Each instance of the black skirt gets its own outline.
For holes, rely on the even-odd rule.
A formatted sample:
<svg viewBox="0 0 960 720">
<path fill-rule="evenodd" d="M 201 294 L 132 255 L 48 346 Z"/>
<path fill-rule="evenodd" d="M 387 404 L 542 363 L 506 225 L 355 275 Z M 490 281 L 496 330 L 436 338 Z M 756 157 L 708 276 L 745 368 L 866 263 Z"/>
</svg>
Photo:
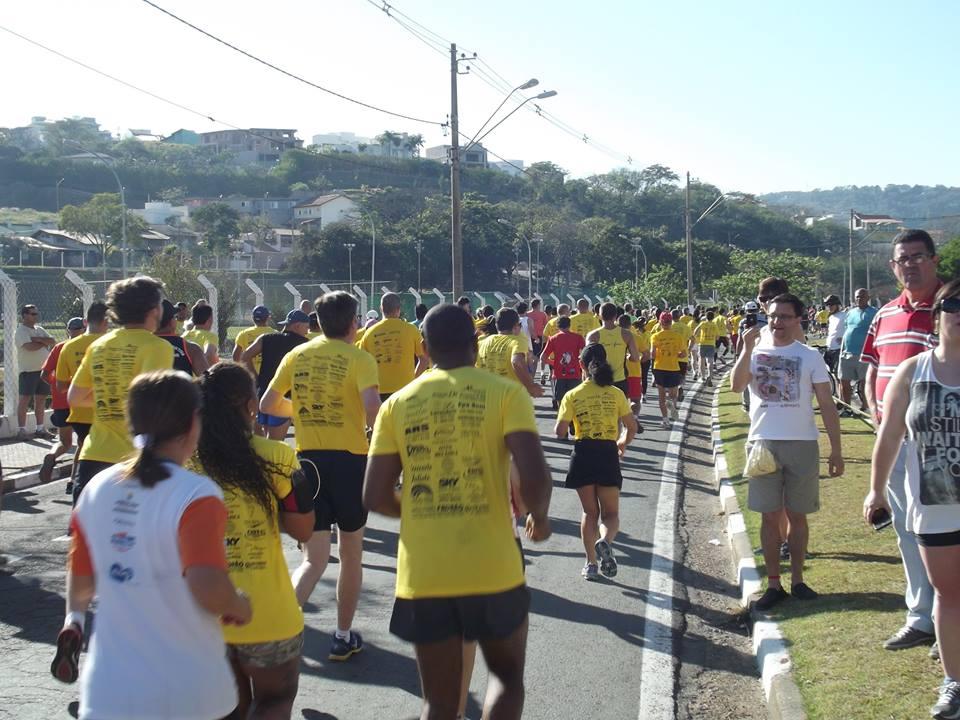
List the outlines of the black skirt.
<svg viewBox="0 0 960 720">
<path fill-rule="evenodd" d="M 593 485 L 622 488 L 623 482 L 616 441 L 583 439 L 576 441 L 571 455 L 569 468 L 565 482 L 565 487 L 573 489 Z"/>
</svg>

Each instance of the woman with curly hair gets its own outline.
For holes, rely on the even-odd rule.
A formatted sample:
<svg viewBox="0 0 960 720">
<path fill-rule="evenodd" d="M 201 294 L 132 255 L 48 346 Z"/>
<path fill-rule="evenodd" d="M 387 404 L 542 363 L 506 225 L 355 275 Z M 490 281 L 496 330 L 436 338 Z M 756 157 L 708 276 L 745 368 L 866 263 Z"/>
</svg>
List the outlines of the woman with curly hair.
<svg viewBox="0 0 960 720">
<path fill-rule="evenodd" d="M 201 469 L 221 487 L 228 512 L 226 543 L 230 579 L 250 597 L 255 611 L 252 621 L 243 627 L 224 627 L 229 657 L 239 689 L 239 704 L 231 718 L 289 718 L 297 692 L 304 623 L 281 548 L 280 528 L 302 543 L 310 538 L 314 527 L 313 491 L 306 486 L 294 449 L 282 442 L 268 439 L 253 433 L 258 401 L 253 377 L 244 366 L 228 361 L 215 365 L 200 378 L 204 402 L 203 424 L 197 455 Z"/>
</svg>

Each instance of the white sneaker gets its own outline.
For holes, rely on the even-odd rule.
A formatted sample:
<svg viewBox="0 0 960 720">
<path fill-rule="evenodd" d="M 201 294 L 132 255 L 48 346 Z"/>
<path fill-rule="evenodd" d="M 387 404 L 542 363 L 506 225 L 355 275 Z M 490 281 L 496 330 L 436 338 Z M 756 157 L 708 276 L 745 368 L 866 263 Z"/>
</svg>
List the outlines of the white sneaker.
<svg viewBox="0 0 960 720">
<path fill-rule="evenodd" d="M 675 421 L 678 420 L 678 410 L 676 402 L 670 404 L 669 410 L 671 419 Z"/>
<path fill-rule="evenodd" d="M 661 424 L 664 429 L 670 429 L 672 426 L 672 422 L 666 417 L 664 417 Z"/>
</svg>

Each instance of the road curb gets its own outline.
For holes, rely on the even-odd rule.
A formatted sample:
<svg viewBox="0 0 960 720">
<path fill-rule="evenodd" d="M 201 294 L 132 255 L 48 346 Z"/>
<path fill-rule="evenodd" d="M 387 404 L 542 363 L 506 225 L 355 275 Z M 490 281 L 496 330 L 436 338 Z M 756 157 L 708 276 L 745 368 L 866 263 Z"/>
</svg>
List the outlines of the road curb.
<svg viewBox="0 0 960 720">
<path fill-rule="evenodd" d="M 39 477 L 39 467 L 33 469 L 14 474 L 4 478 L 2 482 L 3 492 L 5 494 L 16 491 L 22 490 L 42 484 Z M 68 462 L 63 464 L 59 464 L 53 468 L 50 482 L 70 477 L 72 463 Z"/>
<path fill-rule="evenodd" d="M 721 507 L 727 518 L 726 528 L 729 542 L 737 568 L 738 581 L 743 607 L 749 607 L 752 624 L 752 647 L 756 658 L 767 703 L 768 717 L 774 720 L 807 720 L 801 697 L 792 673 L 792 662 L 778 624 L 753 606 L 751 596 L 761 590 L 762 582 L 756 566 L 752 545 L 746 530 L 742 511 L 730 479 L 719 428 L 719 397 L 722 387 L 722 380 L 714 392 L 712 403 L 711 424 L 715 484 Z"/>
</svg>

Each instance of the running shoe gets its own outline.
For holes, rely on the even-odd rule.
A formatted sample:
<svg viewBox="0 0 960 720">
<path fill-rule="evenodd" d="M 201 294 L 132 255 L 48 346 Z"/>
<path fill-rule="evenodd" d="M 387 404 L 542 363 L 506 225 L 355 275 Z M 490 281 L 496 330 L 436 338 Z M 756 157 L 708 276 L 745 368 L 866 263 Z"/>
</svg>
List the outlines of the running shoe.
<svg viewBox="0 0 960 720">
<path fill-rule="evenodd" d="M 360 652 L 363 648 L 363 643 L 361 635 L 357 632 L 351 630 L 348 639 L 342 639 L 334 635 L 328 659 L 334 661 L 346 661 L 353 655 Z"/>
<path fill-rule="evenodd" d="M 756 603 L 755 606 L 757 610 L 764 612 L 768 611 L 788 597 L 787 592 L 781 587 L 769 587 Z"/>
<path fill-rule="evenodd" d="M 678 403 L 674 402 L 670 404 L 670 416 L 673 421 L 677 421 L 679 416 L 677 404 Z"/>
<path fill-rule="evenodd" d="M 55 657 L 51 665 L 51 673 L 53 677 L 63 683 L 72 684 L 78 679 L 79 671 L 79 657 L 83 641 L 83 633 L 79 626 L 75 623 L 62 629 L 58 636 L 56 645 L 57 649 Z"/>
<path fill-rule="evenodd" d="M 908 626 L 903 626 L 893 635 L 884 642 L 883 647 L 888 650 L 900 650 L 933 643 L 936 639 L 934 633 L 924 631 L 914 627 Z"/>
<path fill-rule="evenodd" d="M 24 427 L 18 430 L 16 438 L 17 441 L 26 441 L 29 437 L 29 433 Z"/>
<path fill-rule="evenodd" d="M 939 689 L 939 693 L 937 702 L 930 710 L 931 717 L 941 720 L 956 720 L 960 719 L 960 682 L 952 680 L 945 680 Z"/>
<path fill-rule="evenodd" d="M 45 484 L 50 482 L 56 461 L 56 457 L 53 453 L 47 453 L 44 457 L 41 468 L 38 473 L 38 477 L 41 484 Z"/>
<path fill-rule="evenodd" d="M 820 595 L 805 583 L 801 582 L 802 583 L 792 584 L 791 593 L 795 598 L 802 600 L 816 600 Z"/>
<path fill-rule="evenodd" d="M 705 381 L 707 387 L 712 387 L 712 380 L 709 378 L 708 377 Z"/>
<path fill-rule="evenodd" d="M 34 433 L 34 437 L 38 439 L 42 439 L 47 440 L 52 439 L 53 434 L 45 428 L 41 426 L 36 429 Z"/>
<path fill-rule="evenodd" d="M 588 581 L 596 581 L 599 577 L 598 568 L 595 563 L 586 563 L 581 571 L 581 576 Z"/>
<path fill-rule="evenodd" d="M 938 642 L 934 642 L 929 651 L 928 656 L 932 659 L 937 661 L 941 661 L 941 659 Z"/>
<path fill-rule="evenodd" d="M 599 565 L 600 573 L 604 576 L 609 578 L 616 577 L 618 570 L 617 563 L 609 543 L 600 538 L 595 544 L 595 550 L 600 561 Z"/>
<path fill-rule="evenodd" d="M 662 428 L 666 429 L 670 429 L 672 426 L 672 422 L 666 417 L 664 417 L 661 422 Z"/>
</svg>

